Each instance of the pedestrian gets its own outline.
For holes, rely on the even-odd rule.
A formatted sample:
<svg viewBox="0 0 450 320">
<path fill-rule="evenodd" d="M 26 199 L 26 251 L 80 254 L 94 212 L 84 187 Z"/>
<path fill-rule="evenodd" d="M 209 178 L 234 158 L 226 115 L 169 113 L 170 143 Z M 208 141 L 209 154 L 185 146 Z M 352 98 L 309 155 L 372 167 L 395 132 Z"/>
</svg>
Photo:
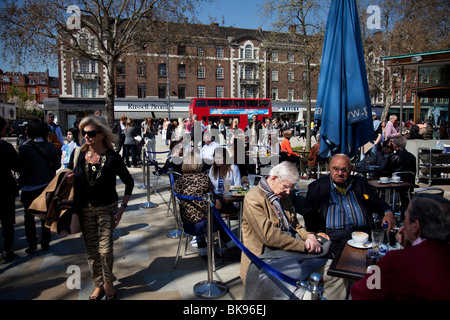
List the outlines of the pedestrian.
<svg viewBox="0 0 450 320">
<path fill-rule="evenodd" d="M 78 128 L 74 127 L 75 128 L 68 129 L 66 134 L 67 138 L 67 143 L 63 145 L 62 150 L 62 162 L 64 169 L 68 167 L 67 166 L 69 162 L 71 154 L 76 147 L 80 146 L 79 137 L 79 132 Z"/>
<path fill-rule="evenodd" d="M 46 116 L 46 121 L 49 128 L 49 136 L 50 140 L 54 143 L 58 153 L 61 155 L 61 149 L 64 142 L 64 139 L 62 131 L 59 125 L 58 125 L 54 122 L 55 116 L 52 112 L 48 112 Z"/>
<path fill-rule="evenodd" d="M 0 157 L 0 176 L 2 177 L 2 181 L 0 184 L 0 220 L 2 228 L 2 246 L 3 244 L 2 259 L 3 263 L 7 263 L 13 260 L 15 256 L 13 249 L 15 214 L 15 198 L 18 194 L 18 186 L 14 177 L 12 171 L 20 173 L 21 169 L 21 163 L 18 154 L 12 145 L 4 140 L 0 140 L 0 153 L 3 157 Z M 8 136 L 7 135 L 6 131 L 8 126 L 4 118 L 0 116 L 0 138 Z"/>
<path fill-rule="evenodd" d="M 131 119 L 127 119 L 127 121 L 125 131 L 124 149 L 123 156 L 125 160 L 127 167 L 130 167 L 130 163 L 129 156 L 131 152 L 131 155 L 133 167 L 137 168 L 138 167 L 137 163 L 136 150 L 136 142 L 135 137 L 139 135 L 134 125 L 134 121 Z"/>
<path fill-rule="evenodd" d="M 107 299 L 112 300 L 116 298 L 113 283 L 116 279 L 113 273 L 113 231 L 119 223 L 130 199 L 134 185 L 134 181 L 119 154 L 114 151 L 114 133 L 98 119 L 92 116 L 82 119 L 79 128 L 86 141 L 81 148 L 77 163 L 73 163 L 73 154 L 68 168 L 75 171 L 67 177 L 67 183 L 74 183 L 74 202 L 79 210 L 82 231 L 87 251 L 88 261 L 95 288 L 89 299 L 94 300 L 100 300 L 104 292 Z M 125 185 L 122 205 L 118 207 L 119 198 L 116 188 L 116 179 L 117 175 Z"/>
<path fill-rule="evenodd" d="M 19 156 L 23 165 L 23 170 L 21 176 L 21 182 L 22 188 L 21 199 L 24 206 L 25 218 L 24 222 L 25 226 L 26 240 L 30 246 L 25 251 L 29 254 L 34 253 L 37 249 L 37 240 L 35 220 L 35 216 L 28 212 L 28 209 L 35 198 L 39 196 L 56 175 L 56 171 L 61 167 L 61 159 L 53 143 L 47 141 L 49 133 L 47 124 L 40 120 L 35 119 L 30 122 L 28 132 L 30 139 L 19 147 Z M 45 219 L 41 219 L 41 249 L 45 251 L 49 250 L 49 246 L 51 239 L 51 233 L 50 229 L 45 227 Z"/>
</svg>

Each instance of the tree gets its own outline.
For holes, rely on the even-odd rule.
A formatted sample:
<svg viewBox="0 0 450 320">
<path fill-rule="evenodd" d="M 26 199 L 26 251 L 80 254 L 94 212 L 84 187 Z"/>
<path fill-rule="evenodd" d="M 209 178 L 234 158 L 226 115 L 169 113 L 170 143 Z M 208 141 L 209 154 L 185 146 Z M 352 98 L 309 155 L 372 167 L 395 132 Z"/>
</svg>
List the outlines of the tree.
<svg viewBox="0 0 450 320">
<path fill-rule="evenodd" d="M 361 19 L 361 26 L 369 84 L 369 88 L 372 97 L 381 94 L 385 97 L 381 120 L 385 120 L 392 105 L 399 101 L 400 97 L 393 94 L 400 81 L 401 73 L 400 69 L 386 67 L 378 57 L 383 57 L 408 54 L 446 49 L 450 46 L 450 8 L 448 0 L 380 0 L 376 1 L 370 0 L 358 0 Z M 375 31 L 369 30 L 366 23 L 369 13 L 365 12 L 369 5 L 376 5 L 380 10 L 380 16 L 381 28 Z M 405 77 L 407 81 L 405 85 L 405 93 L 413 84 L 415 70 L 405 69 Z"/>
<path fill-rule="evenodd" d="M 114 122 L 115 74 L 116 63 L 120 58 L 130 54 L 142 53 L 147 47 L 167 43 L 168 29 L 167 24 L 171 22 L 188 22 L 187 15 L 195 16 L 196 9 L 203 0 L 44 0 L 25 0 L 19 4 L 12 0 L 0 0 L 2 5 L 0 12 L 0 40 L 3 44 L 3 55 L 26 56 L 32 63 L 38 56 L 40 61 L 52 60 L 57 55 L 67 58 L 83 58 L 92 61 L 96 61 L 106 69 L 105 89 L 106 93 L 105 115 L 108 125 L 112 127 Z"/>
<path fill-rule="evenodd" d="M 266 37 L 266 41 L 265 45 L 270 49 L 279 50 L 283 50 L 279 43 L 279 33 L 287 33 L 290 38 L 290 45 L 284 46 L 284 50 L 295 51 L 302 62 L 298 70 L 302 70 L 302 87 L 305 91 L 306 95 L 307 109 L 307 143 L 306 147 L 309 151 L 311 147 L 311 123 L 313 119 L 311 111 L 311 102 L 313 86 L 318 81 L 313 81 L 315 77 L 319 77 L 320 60 L 326 22 L 326 14 L 329 1 L 313 0 L 281 0 L 279 1 L 266 1 L 263 6 L 263 11 L 266 18 L 270 18 L 274 21 L 272 25 L 274 30 L 271 36 Z"/>
</svg>

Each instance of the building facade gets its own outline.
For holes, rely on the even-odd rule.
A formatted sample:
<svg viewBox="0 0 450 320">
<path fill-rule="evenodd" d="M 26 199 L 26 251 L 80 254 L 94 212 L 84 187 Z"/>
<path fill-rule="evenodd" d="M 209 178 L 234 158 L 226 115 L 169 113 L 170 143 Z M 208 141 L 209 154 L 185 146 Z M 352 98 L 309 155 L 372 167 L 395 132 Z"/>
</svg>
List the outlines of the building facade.
<svg viewBox="0 0 450 320">
<path fill-rule="evenodd" d="M 141 53 L 121 57 L 115 68 L 115 120 L 124 114 L 133 119 L 141 119 L 145 117 L 163 118 L 168 115 L 167 104 L 171 105 L 170 118 L 188 117 L 189 100 L 195 97 L 237 98 L 272 98 L 273 116 L 293 120 L 305 119 L 306 113 L 305 65 L 302 57 L 298 52 L 298 45 L 291 41 L 280 41 L 276 44 L 268 43 L 268 33 L 260 30 L 220 27 L 216 25 L 214 29 L 214 41 L 194 36 L 189 38 L 189 42 L 174 44 L 167 48 L 145 50 Z M 56 112 L 61 120 L 66 119 L 66 128 L 70 127 L 73 118 L 80 117 L 97 109 L 104 109 L 106 74 L 104 66 L 96 61 L 71 57 L 61 54 L 59 58 L 60 81 L 61 93 L 58 99 L 48 99 L 44 103 L 45 109 Z M 312 77 L 313 85 L 312 100 L 313 106 L 316 100 L 318 75 L 318 70 Z M 206 30 L 212 26 L 196 25 L 195 28 Z M 91 50 L 95 50 L 95 43 Z"/>
</svg>

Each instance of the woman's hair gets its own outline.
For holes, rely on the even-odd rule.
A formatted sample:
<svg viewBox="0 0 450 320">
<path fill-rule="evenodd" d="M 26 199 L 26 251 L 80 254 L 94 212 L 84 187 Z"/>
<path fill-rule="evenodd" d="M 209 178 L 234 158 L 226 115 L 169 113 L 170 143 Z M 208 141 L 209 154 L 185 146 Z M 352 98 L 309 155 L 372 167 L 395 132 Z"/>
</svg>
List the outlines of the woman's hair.
<svg viewBox="0 0 450 320">
<path fill-rule="evenodd" d="M 6 125 L 6 120 L 2 117 L 0 117 L 0 131 L 3 130 L 3 129 Z"/>
<path fill-rule="evenodd" d="M 215 159 L 211 167 L 213 177 L 218 178 L 219 178 L 219 176 L 225 177 L 230 170 L 231 172 L 231 160 L 227 150 L 223 147 L 219 147 L 214 150 L 214 157 L 217 155 L 222 155 L 223 159 L 223 163 L 220 167 L 216 165 Z"/>
<path fill-rule="evenodd" d="M 285 161 L 270 169 L 269 176 L 278 176 L 281 180 L 285 180 L 290 182 L 293 183 L 297 183 L 299 179 L 299 174 L 298 170 L 291 162 Z"/>
<path fill-rule="evenodd" d="M 200 173 L 202 170 L 202 161 L 199 154 L 193 151 L 186 157 L 189 159 L 184 159 L 183 161 L 182 168 L 181 168 L 183 173 Z"/>
<path fill-rule="evenodd" d="M 128 118 L 126 123 L 126 127 L 130 127 L 128 126 L 134 127 L 134 121 L 133 120 Z"/>
<path fill-rule="evenodd" d="M 421 228 L 421 238 L 450 243 L 450 201 L 442 196 L 438 195 L 424 194 L 416 194 L 410 202 L 408 209 L 411 223 L 418 220 Z"/>
<path fill-rule="evenodd" d="M 68 128 L 67 132 L 71 132 L 73 137 L 73 141 L 80 145 L 80 130 L 76 127 L 74 127 L 69 129 Z"/>
<path fill-rule="evenodd" d="M 96 131 L 98 131 L 104 134 L 103 143 L 104 146 L 109 149 L 114 150 L 114 145 L 117 141 L 116 140 L 116 136 L 109 127 L 102 122 L 98 117 L 93 116 L 89 116 L 82 119 L 79 125 L 80 134 L 84 129 L 85 127 L 89 125 L 94 127 Z M 88 148 L 88 145 L 84 144 L 81 148 L 81 151 L 85 152 Z M 80 136 L 80 140 L 84 137 Z"/>
</svg>

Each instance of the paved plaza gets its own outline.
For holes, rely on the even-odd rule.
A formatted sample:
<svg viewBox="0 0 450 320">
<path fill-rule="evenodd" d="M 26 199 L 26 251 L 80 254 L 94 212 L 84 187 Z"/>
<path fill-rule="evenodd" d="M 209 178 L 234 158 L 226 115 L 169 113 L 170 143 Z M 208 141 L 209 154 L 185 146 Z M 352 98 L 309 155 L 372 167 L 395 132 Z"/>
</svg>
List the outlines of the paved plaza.
<svg viewBox="0 0 450 320">
<path fill-rule="evenodd" d="M 115 260 L 114 269 L 117 280 L 115 284 L 118 300 L 200 300 L 193 292 L 194 285 L 207 279 L 207 259 L 197 255 L 197 249 L 189 245 L 187 255 L 184 255 L 184 239 L 178 266 L 174 268 L 175 257 L 179 240 L 167 237 L 168 233 L 175 229 L 175 222 L 172 212 L 168 210 L 170 195 L 170 186 L 168 177 L 163 176 L 159 177 L 159 184 L 155 194 L 153 188 L 149 200 L 159 206 L 155 208 L 141 208 L 148 200 L 147 190 L 138 188 L 144 184 L 142 168 L 129 168 L 135 180 L 135 189 L 126 211 L 114 234 L 115 240 L 114 250 Z M 28 245 L 26 241 L 23 220 L 23 207 L 16 197 L 16 229 L 14 247 L 17 258 L 8 264 L 0 264 L 0 300 L 87 300 L 93 289 L 87 263 L 84 243 L 80 233 L 59 239 L 54 233 L 49 251 L 41 251 L 39 246 L 35 254 L 29 255 L 24 252 Z M 224 283 L 230 291 L 219 300 L 242 300 L 243 286 L 239 277 L 240 261 L 240 251 L 237 247 L 226 251 L 222 257 L 215 255 L 214 280 Z M 299 185 L 302 190 L 306 190 L 308 184 L 313 180 L 300 180 Z M 159 140 L 156 151 L 165 151 L 169 149 Z M 118 180 L 118 193 L 121 198 L 125 187 Z M 293 137 L 292 142 L 293 146 L 304 143 Z M 166 154 L 158 154 L 160 164 L 165 160 Z M 237 222 L 232 220 L 232 229 L 236 233 Z M 444 185 L 448 198 L 450 188 Z M 36 224 L 39 229 L 40 224 L 36 218 Z"/>
</svg>

